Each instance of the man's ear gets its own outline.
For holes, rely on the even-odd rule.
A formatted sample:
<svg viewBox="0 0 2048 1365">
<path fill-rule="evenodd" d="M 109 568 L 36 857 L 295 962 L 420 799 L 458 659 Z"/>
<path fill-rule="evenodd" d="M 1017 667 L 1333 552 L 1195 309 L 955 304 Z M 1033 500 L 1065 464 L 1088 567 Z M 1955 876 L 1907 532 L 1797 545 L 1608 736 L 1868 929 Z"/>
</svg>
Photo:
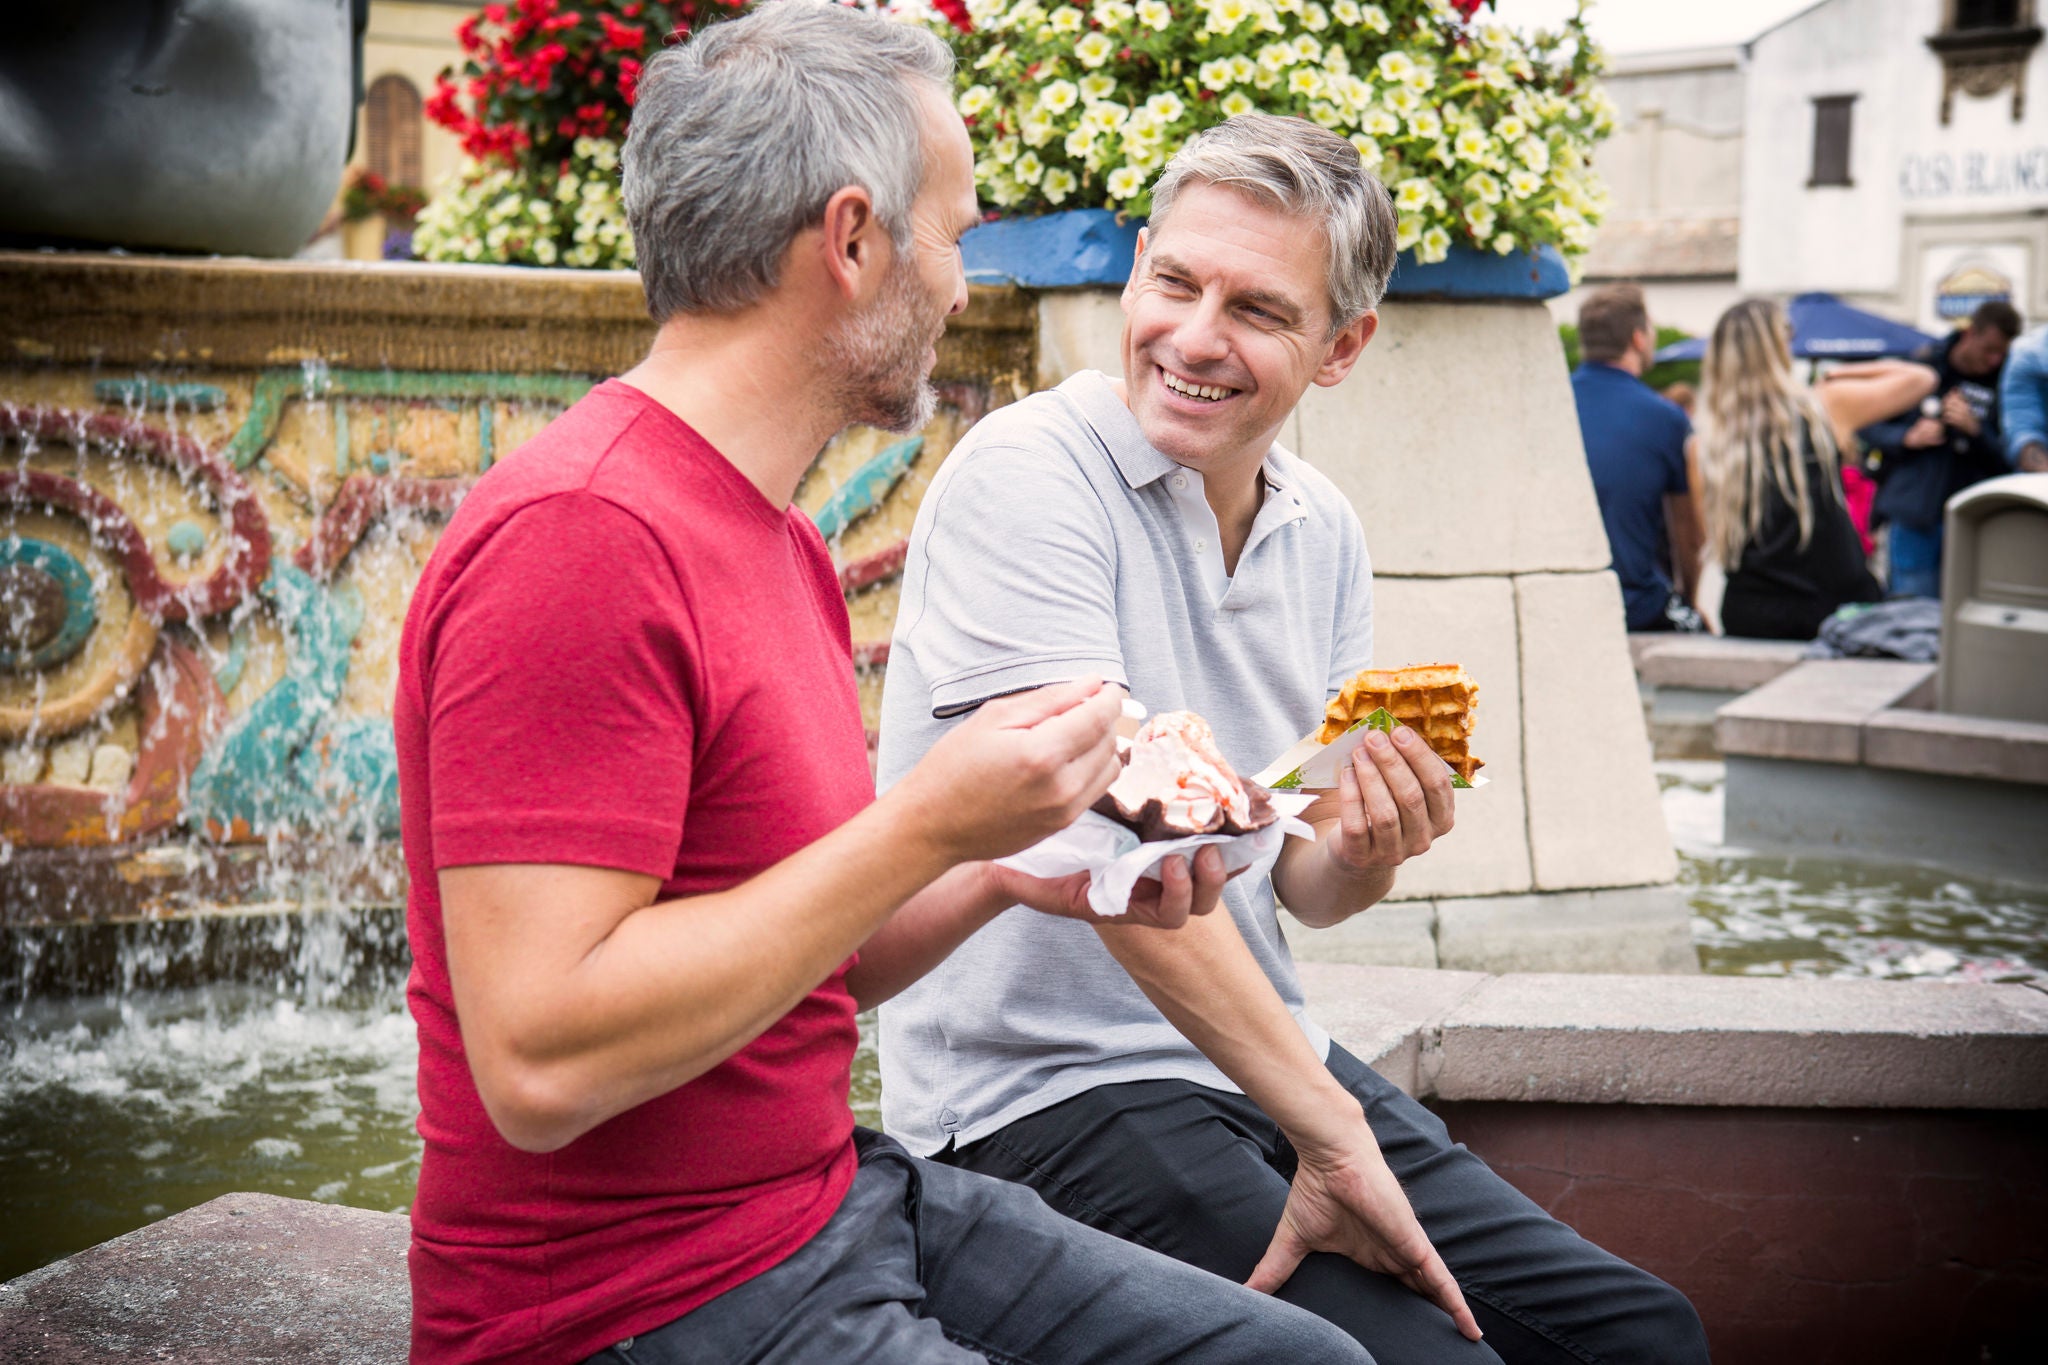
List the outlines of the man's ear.
<svg viewBox="0 0 2048 1365">
<path fill-rule="evenodd" d="M 821 221 L 821 261 L 826 279 L 847 302 L 857 301 L 873 289 L 887 268 L 883 245 L 886 238 L 867 188 L 847 185 L 828 198 Z"/>
<path fill-rule="evenodd" d="M 1370 310 L 1343 329 L 1331 340 L 1327 353 L 1312 382 L 1321 387 L 1334 386 L 1347 377 L 1377 330 L 1377 310 Z"/>
<path fill-rule="evenodd" d="M 1139 276 L 1143 258 L 1148 242 L 1148 229 L 1141 227 L 1138 232 L 1131 271 L 1120 297 L 1120 305 L 1127 314 L 1132 301 L 1132 293 L 1134 285 Z"/>
</svg>

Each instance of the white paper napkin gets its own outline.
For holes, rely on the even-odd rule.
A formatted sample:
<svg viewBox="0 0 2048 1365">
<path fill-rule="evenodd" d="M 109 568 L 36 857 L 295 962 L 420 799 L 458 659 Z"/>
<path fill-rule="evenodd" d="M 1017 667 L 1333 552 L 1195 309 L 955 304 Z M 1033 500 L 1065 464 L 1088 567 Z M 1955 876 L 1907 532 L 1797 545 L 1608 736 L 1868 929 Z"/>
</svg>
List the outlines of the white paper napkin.
<svg viewBox="0 0 2048 1365">
<path fill-rule="evenodd" d="M 1071 826 L 1014 855 L 998 860 L 999 864 L 1038 878 L 1056 878 L 1087 870 L 1090 875 L 1089 905 L 1099 916 L 1114 917 L 1126 913 L 1133 888 L 1140 879 L 1156 876 L 1164 858 L 1177 854 L 1191 858 L 1203 845 L 1220 845 L 1226 872 L 1236 872 L 1276 852 L 1287 835 L 1314 839 L 1314 830 L 1297 816 L 1317 799 L 1315 794 L 1277 791 L 1267 793 L 1281 817 L 1258 831 L 1242 835 L 1210 834 L 1146 843 L 1125 825 L 1090 810 Z"/>
</svg>

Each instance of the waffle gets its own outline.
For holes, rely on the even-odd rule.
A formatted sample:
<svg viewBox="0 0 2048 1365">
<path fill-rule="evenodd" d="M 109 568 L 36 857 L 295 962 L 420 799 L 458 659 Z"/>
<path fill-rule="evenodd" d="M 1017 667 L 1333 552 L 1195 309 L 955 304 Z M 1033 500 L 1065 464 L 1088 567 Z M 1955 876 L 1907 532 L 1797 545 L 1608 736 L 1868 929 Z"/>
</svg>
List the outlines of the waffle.
<svg viewBox="0 0 2048 1365">
<path fill-rule="evenodd" d="M 1434 751 L 1468 782 L 1483 763 L 1469 751 L 1478 687 L 1461 665 L 1436 663 L 1393 669 L 1366 669 L 1350 680 L 1327 706 L 1325 722 L 1318 739 L 1327 745 L 1378 708 L 1385 708 L 1400 722 L 1422 735 Z"/>
</svg>

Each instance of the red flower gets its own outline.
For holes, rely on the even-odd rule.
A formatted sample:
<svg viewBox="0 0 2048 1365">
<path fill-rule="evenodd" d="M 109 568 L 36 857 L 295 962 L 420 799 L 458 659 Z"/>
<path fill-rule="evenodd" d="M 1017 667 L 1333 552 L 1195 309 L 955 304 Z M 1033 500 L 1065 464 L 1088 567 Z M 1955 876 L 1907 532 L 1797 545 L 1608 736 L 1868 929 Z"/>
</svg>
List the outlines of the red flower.
<svg viewBox="0 0 2048 1365">
<path fill-rule="evenodd" d="M 932 0 L 933 8 L 942 14 L 958 30 L 964 33 L 973 31 L 972 22 L 963 0 Z"/>
<path fill-rule="evenodd" d="M 1469 22 L 1485 0 L 1451 0 L 1452 7 L 1457 10 L 1465 21 Z"/>
<path fill-rule="evenodd" d="M 621 24 L 608 13 L 600 12 L 599 19 L 604 31 L 603 47 L 605 51 L 638 52 L 645 48 L 646 34 L 644 27 Z"/>
<path fill-rule="evenodd" d="M 622 97 L 630 107 L 635 101 L 637 92 L 637 84 L 643 68 L 641 61 L 628 57 L 621 60 L 619 64 L 618 88 Z"/>
</svg>

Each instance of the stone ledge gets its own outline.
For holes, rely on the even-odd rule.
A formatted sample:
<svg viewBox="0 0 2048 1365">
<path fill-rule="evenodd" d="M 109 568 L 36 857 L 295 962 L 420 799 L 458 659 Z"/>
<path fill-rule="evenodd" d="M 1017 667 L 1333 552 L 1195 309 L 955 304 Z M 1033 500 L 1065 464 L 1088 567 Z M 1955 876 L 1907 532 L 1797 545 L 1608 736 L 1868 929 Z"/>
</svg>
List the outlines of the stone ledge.
<svg viewBox="0 0 2048 1365">
<path fill-rule="evenodd" d="M 2048 724 L 1907 709 L 1892 709 L 1871 718 L 1863 727 L 1863 762 L 1876 767 L 2019 783 L 2048 784 Z"/>
<path fill-rule="evenodd" d="M 251 1193 L 228 1194 L 0 1285 L 0 1359 L 66 1365 L 146 1358 L 198 1362 L 316 1362 L 326 1365 L 394 1365 L 407 1359 L 411 1299 L 406 1260 L 410 1231 L 407 1217 Z"/>
<path fill-rule="evenodd" d="M 1697 635 L 1666 634 L 1632 635 L 1629 642 L 1640 680 L 1647 684 L 1739 693 L 1761 687 L 1805 661 L 1805 643 Z"/>
<path fill-rule="evenodd" d="M 2048 1109 L 2048 995 L 2016 985 L 1606 976 L 1547 974 L 1489 976 L 1307 963 L 1300 968 L 1312 1011 L 1341 1043 L 1422 1098 L 1709 1106 Z"/>
<path fill-rule="evenodd" d="M 1492 972 L 1697 973 L 1699 968 L 1685 893 L 1675 885 L 1663 885 L 1459 899 L 1440 899 L 1436 904 L 1436 945 L 1438 966 Z"/>
<path fill-rule="evenodd" d="M 1840 659 L 1807 661 L 1719 710 L 1714 731 L 1722 754 L 1852 764 L 1862 760 L 1862 733 L 1865 723 L 1883 711 L 1905 703 L 1933 681 L 1935 665 L 1885 660 Z"/>
</svg>

